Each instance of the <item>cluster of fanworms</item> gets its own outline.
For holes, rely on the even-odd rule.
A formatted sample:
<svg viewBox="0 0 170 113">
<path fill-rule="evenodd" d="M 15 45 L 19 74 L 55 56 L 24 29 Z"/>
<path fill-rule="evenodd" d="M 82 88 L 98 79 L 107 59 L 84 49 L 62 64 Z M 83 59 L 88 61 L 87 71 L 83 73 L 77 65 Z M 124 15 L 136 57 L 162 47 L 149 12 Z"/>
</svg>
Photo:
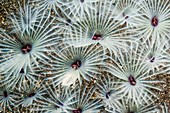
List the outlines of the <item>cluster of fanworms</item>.
<svg viewBox="0 0 170 113">
<path fill-rule="evenodd" d="M 155 84 L 161 84 L 166 82 L 162 80 L 152 80 L 151 78 L 165 73 L 167 77 L 170 72 L 170 0 L 26 0 L 22 2 L 18 2 L 19 8 L 8 16 L 8 30 L 0 27 L 0 111 L 3 113 L 89 113 L 169 113 L 168 105 L 165 101 L 162 105 L 156 105 L 155 101 L 158 97 L 153 90 L 158 91 L 163 90 Z"/>
</svg>

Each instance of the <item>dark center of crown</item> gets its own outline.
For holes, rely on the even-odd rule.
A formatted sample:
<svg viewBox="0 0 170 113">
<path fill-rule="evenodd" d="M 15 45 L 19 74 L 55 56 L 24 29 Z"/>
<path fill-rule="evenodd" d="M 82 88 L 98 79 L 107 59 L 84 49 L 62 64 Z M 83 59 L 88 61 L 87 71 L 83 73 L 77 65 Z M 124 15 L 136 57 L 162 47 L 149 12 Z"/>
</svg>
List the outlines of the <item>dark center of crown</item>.
<svg viewBox="0 0 170 113">
<path fill-rule="evenodd" d="M 6 90 L 3 92 L 5 98 L 8 97 L 8 94 Z"/>
<path fill-rule="evenodd" d="M 155 57 L 152 57 L 150 60 L 151 64 L 152 63 L 155 61 Z"/>
<path fill-rule="evenodd" d="M 60 106 L 63 106 L 63 102 L 62 104 L 59 100 L 58 103 Z"/>
<path fill-rule="evenodd" d="M 111 93 L 110 91 L 106 93 L 106 97 L 108 100 Z"/>
<path fill-rule="evenodd" d="M 28 96 L 28 97 L 32 97 L 37 93 L 31 92 L 33 93 L 29 93 Z"/>
<path fill-rule="evenodd" d="M 129 111 L 128 113 L 135 113 L 133 111 Z"/>
<path fill-rule="evenodd" d="M 130 17 L 124 13 L 123 12 L 123 16 L 126 20 L 127 19 Z"/>
<path fill-rule="evenodd" d="M 98 34 L 95 34 L 92 38 L 92 40 L 101 40 L 102 39 L 102 35 Z"/>
<path fill-rule="evenodd" d="M 24 74 L 22 73 L 24 73 L 24 69 L 22 68 L 20 71 L 20 73 Z"/>
<path fill-rule="evenodd" d="M 158 20 L 157 16 L 154 16 L 151 20 L 151 22 L 152 26 L 156 27 L 158 24 Z"/>
<path fill-rule="evenodd" d="M 85 0 L 81 0 L 79 1 L 83 3 L 84 1 Z"/>
<path fill-rule="evenodd" d="M 29 53 L 32 49 L 32 45 L 30 44 L 25 44 L 21 49 L 22 53 L 25 54 Z"/>
<path fill-rule="evenodd" d="M 79 60 L 77 60 L 71 64 L 71 66 L 73 69 L 77 69 L 80 68 L 81 64 L 81 61 Z"/>
<path fill-rule="evenodd" d="M 71 24 L 71 20 L 69 18 L 68 20 L 67 18 L 66 23 L 67 26 Z"/>
<path fill-rule="evenodd" d="M 65 105 L 59 101 L 58 102 L 57 101 L 58 105 L 53 106 L 58 109 L 59 108 L 61 108 L 59 107 Z"/>
<path fill-rule="evenodd" d="M 78 108 L 79 109 L 73 110 L 73 113 L 82 113 L 82 109 Z"/>
<path fill-rule="evenodd" d="M 135 79 L 131 74 L 128 78 L 129 83 L 134 86 L 135 84 L 136 86 L 136 80 Z"/>
</svg>

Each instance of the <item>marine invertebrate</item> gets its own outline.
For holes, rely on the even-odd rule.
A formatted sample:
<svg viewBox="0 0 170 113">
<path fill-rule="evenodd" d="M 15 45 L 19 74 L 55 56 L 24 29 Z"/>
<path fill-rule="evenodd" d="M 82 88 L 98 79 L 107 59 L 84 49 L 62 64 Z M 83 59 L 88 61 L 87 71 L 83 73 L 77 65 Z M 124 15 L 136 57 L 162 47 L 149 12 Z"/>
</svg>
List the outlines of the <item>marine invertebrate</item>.
<svg viewBox="0 0 170 113">
<path fill-rule="evenodd" d="M 46 11 L 49 13 L 51 13 L 51 11 L 54 11 L 57 15 L 58 13 L 58 9 L 56 9 L 61 7 L 63 2 L 60 0 L 42 0 L 44 1 L 40 0 L 34 0 L 30 2 L 32 3 L 36 3 L 35 4 L 39 6 L 37 7 L 41 10 Z"/>
<path fill-rule="evenodd" d="M 19 3 L 19 10 L 17 9 L 16 8 L 17 12 L 15 12 L 9 16 L 10 22 L 11 20 L 10 25 L 11 23 L 10 28 L 12 28 L 12 31 L 10 32 L 15 33 L 21 33 L 22 36 L 24 33 L 28 33 L 29 35 L 30 31 L 30 30 L 34 31 L 35 23 L 36 25 L 38 21 L 41 17 L 42 16 L 38 9 L 33 7 L 30 5 L 29 4 L 29 0 L 27 4 L 24 0 L 24 4 L 23 8 Z"/>
<path fill-rule="evenodd" d="M 95 10 L 93 6 L 93 5 L 99 1 L 100 0 L 89 0 L 91 1 L 87 0 L 68 0 L 63 3 L 65 5 L 66 9 L 64 10 L 70 10 L 70 14 L 68 15 L 72 15 L 80 17 L 86 13 L 89 14 L 90 10 Z"/>
<path fill-rule="evenodd" d="M 85 46 L 93 44 L 98 45 L 96 44 L 100 44 L 103 48 L 104 52 L 106 50 L 110 50 L 110 55 L 113 51 L 115 55 L 116 54 L 118 49 L 124 49 L 128 46 L 126 42 L 131 42 L 133 38 L 126 35 L 128 34 L 126 30 L 129 28 L 122 25 L 124 24 L 122 23 L 124 18 L 120 19 L 117 21 L 114 16 L 115 16 L 115 13 L 116 9 L 112 4 L 116 3 L 113 1 L 108 2 L 107 0 L 103 0 L 99 2 L 99 4 L 94 5 L 94 7 L 96 10 L 97 11 L 91 10 L 88 12 L 91 14 L 86 14 L 79 19 L 78 19 L 77 23 L 74 24 L 70 33 L 71 34 L 67 36 L 66 44 L 67 43 L 76 47 Z M 120 33 L 121 31 L 121 35 Z"/>
<path fill-rule="evenodd" d="M 98 99 L 99 98 L 102 99 L 102 103 L 101 104 L 105 107 L 111 108 L 110 107 L 117 109 L 118 108 L 119 108 L 120 103 L 119 101 L 120 97 L 121 96 L 117 95 L 116 91 L 117 93 L 117 84 L 114 83 L 115 80 L 110 75 L 106 74 L 102 76 L 98 79 L 97 80 L 96 84 L 97 88 L 96 94 Z"/>
<path fill-rule="evenodd" d="M 15 0 L 1 0 L 0 5 L 0 86 L 6 87 L 0 90 L 0 112 L 9 113 L 7 112 L 22 113 L 87 113 L 132 113 L 136 112 L 143 113 L 150 113 L 169 112 L 168 104 L 161 106 L 155 106 L 152 104 L 159 104 L 162 98 L 166 98 L 169 87 L 169 80 L 165 80 L 169 78 L 170 66 L 170 52 L 169 45 L 170 34 L 169 30 L 170 20 L 170 1 L 168 0 L 23 0 L 19 1 Z M 167 90 L 163 93 L 158 93 L 155 91 L 161 90 L 160 85 Z M 161 99 L 157 101 L 158 103 L 153 102 L 158 95 Z M 166 81 L 161 85 L 162 80 Z"/>
<path fill-rule="evenodd" d="M 35 104 L 35 106 L 39 109 L 35 109 L 35 111 L 37 111 L 45 113 L 50 113 L 48 112 L 52 113 L 54 112 L 59 113 L 64 112 L 68 112 L 69 109 L 71 109 L 69 106 L 74 103 L 76 102 L 76 100 L 72 101 L 72 99 L 76 97 L 77 92 L 76 92 L 71 88 L 58 87 L 54 87 L 52 84 L 52 88 L 51 86 L 48 86 L 46 89 L 47 95 L 44 95 L 44 101 L 39 103 L 40 104 Z"/>
<path fill-rule="evenodd" d="M 169 68 L 170 64 L 170 60 L 169 56 L 170 56 L 169 52 L 170 52 L 169 46 L 168 44 L 167 49 L 164 49 L 167 51 L 165 53 L 166 57 L 164 58 L 165 66 L 164 64 L 163 68 L 161 72 L 163 73 L 170 74 L 170 66 Z"/>
<path fill-rule="evenodd" d="M 132 27 L 136 27 L 137 23 L 135 19 L 137 16 L 140 16 L 139 12 L 140 8 L 139 5 L 140 5 L 137 0 L 119 0 L 115 7 L 116 8 L 115 13 L 115 18 L 118 20 L 124 18 L 123 24 L 124 22 L 127 26 Z"/>
<path fill-rule="evenodd" d="M 155 107 L 157 106 L 153 104 L 155 103 L 150 102 L 152 103 L 146 104 L 135 105 L 134 101 L 132 100 L 129 102 L 126 101 L 126 98 L 122 98 L 124 99 L 121 99 L 121 105 L 118 107 L 120 108 L 115 110 L 114 108 L 110 109 L 107 108 L 106 111 L 108 111 L 110 113 L 116 112 L 117 113 L 157 113 L 160 111 Z"/>
<path fill-rule="evenodd" d="M 151 90 L 151 89 L 160 90 L 162 90 L 157 87 L 150 84 L 153 83 L 160 83 L 163 81 L 156 81 L 148 80 L 148 78 L 153 76 L 157 74 L 155 73 L 148 73 L 148 69 L 144 63 L 143 61 L 139 60 L 140 59 L 138 56 L 138 49 L 135 48 L 125 52 L 121 51 L 119 51 L 119 57 L 115 58 L 110 58 L 112 59 L 114 63 L 112 64 L 109 63 L 106 69 L 109 72 L 114 76 L 115 76 L 121 79 L 123 81 L 117 82 L 121 85 L 116 88 L 121 89 L 117 92 L 119 92 L 121 96 L 127 96 L 128 99 L 133 99 L 136 105 L 141 104 L 144 100 L 147 104 L 147 102 L 151 100 L 149 99 L 154 100 L 149 97 L 153 96 L 157 97 Z M 147 96 L 142 96 L 145 95 Z"/>
<path fill-rule="evenodd" d="M 65 39 L 65 35 L 69 35 L 68 34 L 70 31 L 73 24 L 77 21 L 74 16 L 75 15 L 69 15 L 70 12 L 67 10 L 64 9 L 66 8 L 62 8 L 58 9 L 60 13 L 56 16 L 55 15 L 55 19 L 57 22 L 56 23 L 59 28 L 60 29 L 56 29 L 58 30 L 58 34 L 62 35 L 64 38 L 62 39 Z"/>
<path fill-rule="evenodd" d="M 170 11 L 169 7 L 170 1 L 166 0 L 143 0 L 141 3 L 141 7 L 140 14 L 143 16 L 139 16 L 137 20 L 139 23 L 138 30 L 141 32 L 137 32 L 141 35 L 144 35 L 147 40 L 150 36 L 153 36 L 159 40 L 160 40 L 165 37 L 170 38 L 169 35 L 170 18 L 169 15 Z"/>
<path fill-rule="evenodd" d="M 51 26 L 53 20 L 48 20 L 48 18 L 43 18 L 45 17 L 45 13 L 43 13 L 41 18 L 39 21 L 39 23 L 34 26 L 34 31 L 33 29 L 29 29 L 29 33 L 23 33 L 25 34 L 17 33 L 10 34 L 6 33 L 3 29 L 0 29 L 0 48 L 1 52 L 0 57 L 0 70 L 1 70 L 3 74 L 8 73 L 10 76 L 13 72 L 14 75 L 20 74 L 19 73 L 23 67 L 24 70 L 27 70 L 27 68 L 32 68 L 31 65 L 32 62 L 37 68 L 39 65 L 39 61 L 46 62 L 47 62 L 48 57 L 45 53 L 53 51 L 53 50 L 49 48 L 53 45 L 56 45 L 57 41 L 56 34 L 54 31 L 56 27 L 57 26 Z"/>
<path fill-rule="evenodd" d="M 67 31 L 69 31 L 71 26 L 72 26 L 72 25 L 76 20 L 73 14 L 70 14 L 70 12 L 67 8 L 69 7 L 64 6 L 64 3 L 67 1 L 57 0 L 34 0 L 30 2 L 34 4 L 39 8 L 40 12 L 44 11 L 48 16 L 45 18 L 54 18 L 55 22 L 52 23 L 55 23 L 57 27 L 58 25 L 58 27 L 59 28 L 55 29 L 58 34 L 59 35 L 63 37 L 62 35 L 65 34 L 67 34 Z"/>
<path fill-rule="evenodd" d="M 20 106 L 21 105 L 23 107 L 27 107 L 32 105 L 36 102 L 39 102 L 42 98 L 43 100 L 43 95 L 45 95 L 46 94 L 45 89 L 42 83 L 39 82 L 38 84 L 38 82 L 34 84 L 33 83 L 29 83 L 28 81 L 24 82 L 23 81 L 22 87 L 15 89 L 17 90 L 17 94 L 20 96 L 17 98 L 17 102 L 16 107 Z"/>
<path fill-rule="evenodd" d="M 158 40 L 146 40 L 148 41 L 141 42 L 136 46 L 138 50 L 138 58 L 140 59 L 137 59 L 142 61 L 147 68 L 148 70 L 149 71 L 153 73 L 163 73 L 167 71 L 163 68 L 167 67 L 166 63 L 169 62 L 167 59 L 168 58 L 167 51 L 168 50 L 167 43 L 165 40 L 160 41 Z"/>
<path fill-rule="evenodd" d="M 21 69 L 19 73 L 20 74 L 10 74 L 7 72 L 6 74 L 2 75 L 2 78 L 0 82 L 1 84 L 6 85 L 6 87 L 13 89 L 16 87 L 20 88 L 21 87 L 22 87 L 23 82 L 28 81 L 34 84 L 34 83 L 38 81 L 38 74 L 36 74 L 36 69 L 35 71 L 33 64 L 31 64 L 31 68 L 32 67 L 34 68 L 31 69 L 28 67 L 24 69 L 24 68 Z"/>
<path fill-rule="evenodd" d="M 52 76 L 48 77 L 47 80 L 52 80 L 52 84 L 55 84 L 55 86 L 59 85 L 61 82 L 63 86 L 70 86 L 71 84 L 75 85 L 76 80 L 78 79 L 79 83 L 82 84 L 82 79 L 84 79 L 88 81 L 91 79 L 89 78 L 94 78 L 93 74 L 98 74 L 99 72 L 98 67 L 96 66 L 103 65 L 102 61 L 103 59 L 103 52 L 100 48 L 102 47 L 97 47 L 93 45 L 91 45 L 91 46 L 75 48 L 76 47 L 71 46 L 67 48 L 63 49 L 63 51 L 57 51 L 53 54 L 55 55 L 51 55 L 52 59 L 51 61 L 53 67 L 49 69 Z"/>
<path fill-rule="evenodd" d="M 3 111 L 9 109 L 7 110 L 12 111 L 12 109 L 15 105 L 16 104 L 16 100 L 15 100 L 17 96 L 14 92 L 13 94 L 13 91 L 11 89 L 7 89 L 6 86 L 1 86 L 0 91 L 0 100 L 1 110 Z"/>
<path fill-rule="evenodd" d="M 95 113 L 99 112 L 101 108 L 99 108 L 103 105 L 99 104 L 101 100 L 96 98 L 94 99 L 92 99 L 92 95 L 94 94 L 95 88 L 92 87 L 88 89 L 87 89 L 86 85 L 85 87 L 81 89 L 80 86 L 77 86 L 75 89 L 75 91 L 79 92 L 78 93 L 72 101 L 75 102 L 69 106 L 73 109 L 72 110 L 68 110 L 69 112 L 76 113 Z"/>
</svg>

